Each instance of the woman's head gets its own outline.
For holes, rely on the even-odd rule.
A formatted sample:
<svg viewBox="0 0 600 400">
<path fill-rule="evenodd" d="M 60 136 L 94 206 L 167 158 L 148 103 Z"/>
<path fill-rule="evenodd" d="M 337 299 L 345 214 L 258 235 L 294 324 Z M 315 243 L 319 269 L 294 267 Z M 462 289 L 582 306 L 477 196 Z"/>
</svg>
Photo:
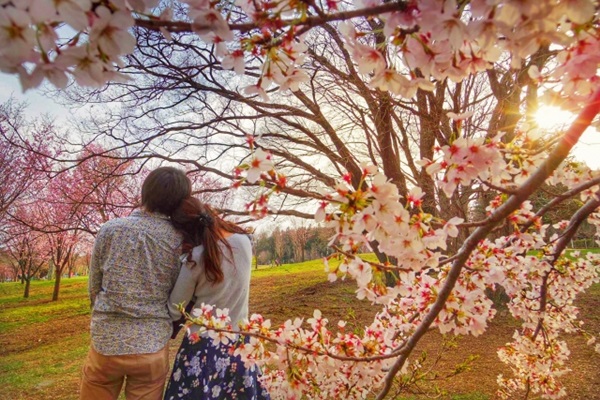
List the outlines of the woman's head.
<svg viewBox="0 0 600 400">
<path fill-rule="evenodd" d="M 247 233 L 244 229 L 231 222 L 221 219 L 213 209 L 208 205 L 193 197 L 188 197 L 182 201 L 180 205 L 171 215 L 172 224 L 184 235 L 183 252 L 189 254 L 187 259 L 191 261 L 191 250 L 195 247 L 201 245 L 204 247 L 203 256 L 203 261 L 207 278 L 210 282 L 217 283 L 223 281 L 223 273 L 221 267 L 221 263 L 223 256 L 222 247 L 218 244 L 221 243 L 228 249 L 231 255 L 231 248 L 229 244 L 226 240 L 227 233 Z"/>
<path fill-rule="evenodd" d="M 160 167 L 150 172 L 144 181 L 142 187 L 141 199 L 142 205 L 146 211 L 153 212 L 158 212 L 169 215 L 180 205 L 183 200 L 191 195 L 191 182 L 183 170 L 171 167 Z"/>
<path fill-rule="evenodd" d="M 203 233 L 207 230 L 212 230 L 214 226 L 214 214 L 211 208 L 194 197 L 188 197 L 182 201 L 179 207 L 171 214 L 171 220 L 175 227 L 184 234 L 184 252 L 189 252 L 194 247 L 202 244 Z"/>
</svg>

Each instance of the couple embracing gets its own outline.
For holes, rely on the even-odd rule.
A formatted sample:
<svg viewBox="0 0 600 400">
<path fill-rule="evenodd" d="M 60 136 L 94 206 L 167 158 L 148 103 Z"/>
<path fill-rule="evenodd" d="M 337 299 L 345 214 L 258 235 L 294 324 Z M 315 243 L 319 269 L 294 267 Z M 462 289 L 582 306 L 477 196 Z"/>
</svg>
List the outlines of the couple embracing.
<svg viewBox="0 0 600 400">
<path fill-rule="evenodd" d="M 230 355 L 226 345 L 213 345 L 212 340 L 198 333 L 199 327 L 193 325 L 185 336 L 176 356 L 166 392 L 164 388 L 169 370 L 168 342 L 173 333 L 173 322 L 183 317 L 174 304 L 186 304 L 194 298 L 197 305 L 202 303 L 229 309 L 232 325 L 247 317 L 251 261 L 251 242 L 242 228 L 221 218 L 208 206 L 191 196 L 191 183 L 183 171 L 169 167 L 161 167 L 151 172 L 142 185 L 141 208 L 132 212 L 130 216 L 112 220 L 103 225 L 95 240 L 90 267 L 89 290 L 92 308 L 91 327 L 91 347 L 83 368 L 80 399 L 91 400 L 117 399 L 124 384 L 126 400 L 186 399 L 269 399 L 269 395 L 258 382 L 258 368 L 246 368 L 240 358 Z"/>
</svg>

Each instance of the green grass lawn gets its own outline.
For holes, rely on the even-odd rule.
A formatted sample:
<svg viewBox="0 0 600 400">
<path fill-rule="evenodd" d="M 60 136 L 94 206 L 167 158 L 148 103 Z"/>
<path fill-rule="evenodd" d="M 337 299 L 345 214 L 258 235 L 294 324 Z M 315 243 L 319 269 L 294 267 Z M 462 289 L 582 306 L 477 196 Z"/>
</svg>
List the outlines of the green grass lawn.
<svg viewBox="0 0 600 400">
<path fill-rule="evenodd" d="M 87 294 L 87 276 L 63 279 L 59 302 L 50 302 L 54 282 L 32 281 L 29 299 L 23 299 L 23 286 L 19 283 L 0 283 L 0 399 L 55 400 L 77 399 L 80 370 L 89 347 L 89 300 Z M 377 308 L 367 303 L 358 301 L 355 296 L 356 285 L 351 281 L 328 283 L 322 260 L 315 260 L 296 264 L 286 264 L 276 267 L 262 266 L 252 272 L 250 312 L 259 312 L 277 324 L 294 316 L 310 317 L 314 308 L 320 308 L 333 324 L 338 319 L 350 320 L 348 325 L 360 329 L 369 322 Z M 478 349 L 483 352 L 473 372 L 457 378 L 441 398 L 448 400 L 486 400 L 494 398 L 495 372 L 499 364 L 495 355 L 496 348 L 509 340 L 517 324 L 506 316 L 497 319 L 489 333 L 480 338 L 464 338 L 464 346 L 458 353 L 462 357 Z M 581 373 L 573 375 L 571 393 L 584 393 L 579 397 L 569 397 L 569 399 L 588 399 L 586 387 L 593 393 L 600 381 L 597 371 L 600 366 L 597 356 L 587 353 L 587 347 L 577 345 L 575 349 L 576 361 L 582 351 L 579 371 L 588 370 L 587 375 Z M 600 285 L 595 285 L 586 295 L 588 299 L 582 313 L 595 330 L 600 330 L 599 303 Z M 434 348 L 440 337 L 434 333 L 424 346 Z M 399 400 L 421 400 L 422 396 L 416 394 L 395 398 Z M 179 340 L 171 341 L 171 360 L 179 344 Z"/>
<path fill-rule="evenodd" d="M 29 299 L 23 299 L 23 286 L 19 283 L 4 283 L 0 285 L 0 358 L 0 399 L 19 399 L 36 398 L 36 394 L 51 388 L 59 388 L 66 380 L 78 380 L 81 363 L 87 352 L 89 344 L 89 334 L 86 328 L 89 323 L 89 300 L 87 294 L 87 276 L 63 280 L 59 302 L 50 302 L 55 282 L 37 281 L 32 282 Z M 71 321 L 79 321 L 72 325 Z"/>
</svg>

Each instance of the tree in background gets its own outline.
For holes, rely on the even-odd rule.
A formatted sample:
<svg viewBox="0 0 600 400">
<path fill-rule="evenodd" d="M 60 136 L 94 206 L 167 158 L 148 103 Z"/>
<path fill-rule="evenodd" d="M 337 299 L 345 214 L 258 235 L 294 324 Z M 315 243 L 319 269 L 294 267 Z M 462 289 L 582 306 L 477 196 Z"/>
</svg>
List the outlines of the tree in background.
<svg viewBox="0 0 600 400">
<path fill-rule="evenodd" d="M 66 166 L 60 163 L 67 151 L 64 142 L 49 143 L 48 136 L 56 137 L 54 124 L 47 118 L 31 119 L 25 118 L 23 105 L 15 109 L 12 102 L 7 102 L 0 110 L 7 128 L 2 129 L 0 138 L 5 141 L 7 151 L 3 155 L 14 155 L 14 160 L 5 164 L 7 179 L 3 181 L 2 188 L 6 199 L 3 217 L 8 228 L 3 232 L 4 246 L 8 248 L 28 293 L 30 279 L 47 269 L 50 278 L 54 277 L 55 283 L 52 300 L 58 300 L 62 275 L 69 269 L 69 275 L 80 252 L 89 252 L 91 241 L 88 235 L 96 232 L 101 224 L 112 218 L 127 214 L 138 204 L 139 188 L 138 176 L 131 161 L 125 161 L 114 152 L 108 153 L 98 146 L 93 145 L 82 150 L 77 159 L 77 163 Z M 95 153 L 103 152 L 104 157 L 94 157 Z"/>
<path fill-rule="evenodd" d="M 52 301 L 58 301 L 60 288 L 62 277 L 73 257 L 82 233 L 76 226 L 76 209 L 72 203 L 64 200 L 74 198 L 67 192 L 73 188 L 73 182 L 64 173 L 61 179 L 54 179 L 47 185 L 36 210 L 36 221 L 31 221 L 31 229 L 42 233 L 44 240 L 46 240 L 55 283 L 52 297 Z"/>
<path fill-rule="evenodd" d="M 7 233 L 8 239 L 4 244 L 6 251 L 10 258 L 10 262 L 18 272 L 21 281 L 24 285 L 24 298 L 28 298 L 30 293 L 30 285 L 31 281 L 34 277 L 38 277 L 43 267 L 47 263 L 49 256 L 49 248 L 46 239 L 43 234 L 32 230 L 24 221 L 28 221 L 35 213 L 30 209 L 23 206 L 17 210 L 17 218 L 13 218 L 8 221 Z"/>
<path fill-rule="evenodd" d="M 305 260 L 306 247 L 312 233 L 309 227 L 301 225 L 295 227 L 289 231 L 289 235 L 293 246 L 294 256 L 294 260 L 297 262 L 304 262 Z"/>
<path fill-rule="evenodd" d="M 282 263 L 293 263 L 302 262 L 308 259 L 316 259 L 325 257 L 331 255 L 332 251 L 328 246 L 328 242 L 333 234 L 332 230 L 317 226 L 303 226 L 301 222 L 299 226 L 284 229 L 278 228 L 271 232 L 263 232 L 257 235 L 255 242 L 255 250 L 259 258 L 259 263 L 264 264 L 274 264 L 277 259 Z"/>
<path fill-rule="evenodd" d="M 3 179 L 0 183 L 0 222 L 4 223 L 8 213 L 14 209 L 14 205 L 20 200 L 26 200 L 31 201 L 31 195 L 39 185 L 40 181 L 46 177 L 43 173 L 47 166 L 47 159 L 41 154 L 46 144 L 44 138 L 52 129 L 51 122 L 43 118 L 33 121 L 27 120 L 24 114 L 25 105 L 11 99 L 4 103 L 0 104 L 0 157 L 0 175 Z M 13 145 L 16 143 L 22 143 L 25 147 Z M 26 151 L 28 147 L 36 151 L 30 152 Z M 4 232 L 0 232 L 1 237 Z"/>
<path fill-rule="evenodd" d="M 0 264 L 0 278 L 2 282 L 15 281 L 17 281 L 19 276 L 18 271 L 18 266 L 16 269 L 17 264 L 14 265 L 7 260 Z"/>
<path fill-rule="evenodd" d="M 135 206 L 139 205 L 140 169 L 133 162 L 123 157 L 116 151 L 107 151 L 97 144 L 90 144 L 81 150 L 74 168 L 62 174 L 60 185 L 56 188 L 57 192 L 54 197 L 61 199 L 69 204 L 76 219 L 78 229 L 95 235 L 101 225 L 111 219 L 128 215 Z"/>
<path fill-rule="evenodd" d="M 273 236 L 265 232 L 262 232 L 254 235 L 254 251 L 256 255 L 258 264 L 266 265 L 270 265 L 274 260 L 274 243 Z"/>
<path fill-rule="evenodd" d="M 599 174 L 562 163 L 585 129 L 593 124 L 600 108 L 600 37 L 596 3 L 588 0 L 494 1 L 413 0 L 394 2 L 264 2 L 230 1 L 175 3 L 173 8 L 144 1 L 83 4 L 68 14 L 49 5 L 46 13 L 20 1 L 2 4 L 3 22 L 21 35 L 0 35 L 0 68 L 18 74 L 25 88 L 37 86 L 46 78 L 58 87 L 66 86 L 71 75 L 79 85 L 98 86 L 113 80 L 113 88 L 92 93 L 92 101 L 111 102 L 104 115 L 94 115 L 84 145 L 100 132 L 107 150 L 124 149 L 128 157 L 142 161 L 154 158 L 175 162 L 228 179 L 238 186 L 257 189 L 255 201 L 247 202 L 247 211 L 259 217 L 271 212 L 306 217 L 317 207 L 316 219 L 335 231 L 332 242 L 343 262 L 330 266 L 330 279 L 349 276 L 356 280 L 358 296 L 382 306 L 362 334 L 329 329 L 327 320 L 317 309 L 305 329 L 299 317 L 274 330 L 261 316 L 255 316 L 243 327 L 252 339 L 235 351 L 265 369 L 265 383 L 273 395 L 321 398 L 384 398 L 412 365 L 409 359 L 422 336 L 434 326 L 442 333 L 481 335 L 496 312 L 485 291 L 502 284 L 510 298 L 508 309 L 522 324 L 510 343 L 498 352 L 513 374 L 499 378 L 499 395 L 506 398 L 533 393 L 554 399 L 566 395 L 557 378 L 566 372 L 567 349 L 563 334 L 588 334 L 577 324 L 573 298 L 598 278 L 599 257 L 592 255 L 572 259 L 562 254 L 585 219 L 598 226 Z M 539 132 L 533 118 L 540 97 L 581 113 L 565 133 Z M 542 221 L 550 203 L 577 196 L 583 203 L 566 221 L 557 221 L 554 235 Z M 544 183 L 565 185 L 568 195 L 555 197 L 537 210 L 528 200 Z M 232 329 L 202 306 L 192 320 L 211 329 Z M 71 41 L 53 32 L 64 21 L 76 31 Z M 367 245 L 378 255 L 379 262 L 363 260 L 359 253 Z M 237 167 L 230 173 L 222 171 L 227 163 Z M 481 214 L 470 213 L 478 202 Z M 128 76 L 136 79 L 120 85 Z"/>
<path fill-rule="evenodd" d="M 34 119 L 27 118 L 25 114 L 25 104 L 10 100 L 0 105 L 0 142 L 2 146 L 0 153 L 0 173 L 3 177 L 0 186 L 0 220 L 2 228 L 0 232 L 0 246 L 10 260 L 10 264 L 16 280 L 17 276 L 24 285 L 24 298 L 29 296 L 31 279 L 41 276 L 47 266 L 49 250 L 43 234 L 31 229 L 31 223 L 44 221 L 45 216 L 36 215 L 36 209 L 43 203 L 39 196 L 48 182 L 48 172 L 49 160 L 46 156 L 49 147 L 48 138 L 53 136 L 54 126 L 51 120 L 44 116 Z"/>
</svg>

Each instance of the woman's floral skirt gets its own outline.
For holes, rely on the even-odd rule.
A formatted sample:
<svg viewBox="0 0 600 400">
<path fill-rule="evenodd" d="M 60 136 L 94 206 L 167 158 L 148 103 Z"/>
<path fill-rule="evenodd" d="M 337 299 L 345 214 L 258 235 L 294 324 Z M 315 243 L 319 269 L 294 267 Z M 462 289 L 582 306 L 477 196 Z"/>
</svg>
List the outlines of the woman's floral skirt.
<svg viewBox="0 0 600 400">
<path fill-rule="evenodd" d="M 221 343 L 215 346 L 210 338 L 201 337 L 198 342 L 192 343 L 186 334 L 174 362 L 173 371 L 164 396 L 164 400 L 187 399 L 201 400 L 208 399 L 229 399 L 266 400 L 270 399 L 268 392 L 263 388 L 258 380 L 260 373 L 258 367 L 254 366 L 250 368 L 245 367 L 239 356 L 231 356 L 228 351 L 229 347 Z"/>
</svg>

